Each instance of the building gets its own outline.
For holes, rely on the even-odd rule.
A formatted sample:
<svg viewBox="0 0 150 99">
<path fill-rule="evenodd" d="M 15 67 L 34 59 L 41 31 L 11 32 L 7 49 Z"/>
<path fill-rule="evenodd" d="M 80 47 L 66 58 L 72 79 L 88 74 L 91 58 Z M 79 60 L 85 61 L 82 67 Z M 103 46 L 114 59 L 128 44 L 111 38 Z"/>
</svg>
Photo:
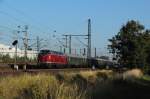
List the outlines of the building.
<svg viewBox="0 0 150 99">
<path fill-rule="evenodd" d="M 15 47 L 7 46 L 9 45 L 0 44 L 0 55 L 7 55 L 8 54 L 12 59 L 15 55 Z M 37 51 L 29 50 L 27 52 L 27 57 L 31 59 L 38 57 L 37 56 Z M 23 57 L 24 55 L 24 50 L 22 50 L 18 48 L 17 49 L 17 56 L 19 57 Z"/>
</svg>

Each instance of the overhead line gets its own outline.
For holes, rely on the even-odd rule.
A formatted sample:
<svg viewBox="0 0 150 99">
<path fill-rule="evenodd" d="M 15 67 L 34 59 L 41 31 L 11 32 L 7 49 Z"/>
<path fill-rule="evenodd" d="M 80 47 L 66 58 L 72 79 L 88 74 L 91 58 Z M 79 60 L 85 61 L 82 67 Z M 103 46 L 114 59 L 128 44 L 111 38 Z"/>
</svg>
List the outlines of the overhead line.
<svg viewBox="0 0 150 99">
<path fill-rule="evenodd" d="M 20 22 L 26 24 L 27 24 L 27 23 L 17 18 L 6 12 L 2 11 L 0 11 L 0 15 L 1 14 L 8 16 L 17 21 L 20 23 Z"/>
<path fill-rule="evenodd" d="M 28 25 L 29 25 L 34 28 L 42 32 L 44 31 L 40 29 L 40 28 L 30 24 L 19 19 L 6 12 L 0 10 L 0 14 L 6 15 L 7 16 L 20 23 L 22 23 Z"/>
<path fill-rule="evenodd" d="M 7 3 L 8 4 L 5 3 L 6 6 L 12 10 L 12 9 L 16 11 L 14 12 L 16 12 L 21 15 L 25 17 L 25 18 L 29 17 L 27 18 L 33 21 L 35 22 L 33 23 L 42 24 L 40 22 L 35 20 L 36 19 L 32 17 L 23 12 L 24 11 L 19 10 L 12 6 Z M 49 27 L 45 26 L 44 27 L 47 27 L 49 30 Z M 45 28 L 45 29 L 46 29 L 47 28 Z"/>
</svg>

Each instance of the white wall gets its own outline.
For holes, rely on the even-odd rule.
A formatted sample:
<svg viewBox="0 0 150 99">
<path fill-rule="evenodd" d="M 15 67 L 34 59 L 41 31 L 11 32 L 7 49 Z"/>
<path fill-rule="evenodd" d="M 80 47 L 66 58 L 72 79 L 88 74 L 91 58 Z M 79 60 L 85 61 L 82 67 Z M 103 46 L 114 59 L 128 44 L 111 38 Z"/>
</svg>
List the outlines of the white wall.
<svg viewBox="0 0 150 99">
<path fill-rule="evenodd" d="M 13 58 L 15 54 L 15 47 L 12 47 L 12 48 L 9 46 L 2 44 L 0 44 L 0 54 L 4 55 L 9 54 L 11 58 L 12 57 Z M 28 58 L 32 58 L 32 59 L 36 57 L 37 55 L 37 51 L 28 50 L 27 52 L 27 56 Z M 19 50 L 21 49 L 17 48 L 17 56 L 21 57 L 24 56 L 24 50 Z"/>
</svg>

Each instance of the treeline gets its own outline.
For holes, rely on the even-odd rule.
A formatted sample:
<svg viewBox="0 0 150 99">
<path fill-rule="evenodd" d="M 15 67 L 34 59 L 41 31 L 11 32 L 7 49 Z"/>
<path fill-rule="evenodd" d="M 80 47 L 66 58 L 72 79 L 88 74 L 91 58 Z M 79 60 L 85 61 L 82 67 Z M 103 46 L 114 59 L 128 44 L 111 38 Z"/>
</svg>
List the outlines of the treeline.
<svg viewBox="0 0 150 99">
<path fill-rule="evenodd" d="M 109 38 L 110 44 L 108 46 L 110 53 L 112 53 L 114 58 L 113 59 L 118 61 L 119 64 L 126 67 L 133 68 L 138 68 L 149 69 L 150 67 L 150 30 L 146 29 L 145 29 L 144 25 L 140 24 L 138 21 L 130 20 L 132 21 L 128 21 L 125 25 L 124 24 L 121 28 L 119 32 L 115 36 L 110 39 Z"/>
<path fill-rule="evenodd" d="M 11 58 L 9 54 L 3 55 L 5 54 L 0 54 L 0 63 L 14 63 L 15 61 L 15 57 Z M 17 57 L 17 63 L 24 63 L 25 61 L 25 57 Z M 36 57 L 34 58 L 27 58 L 27 61 L 30 62 L 37 62 L 37 58 Z"/>
</svg>

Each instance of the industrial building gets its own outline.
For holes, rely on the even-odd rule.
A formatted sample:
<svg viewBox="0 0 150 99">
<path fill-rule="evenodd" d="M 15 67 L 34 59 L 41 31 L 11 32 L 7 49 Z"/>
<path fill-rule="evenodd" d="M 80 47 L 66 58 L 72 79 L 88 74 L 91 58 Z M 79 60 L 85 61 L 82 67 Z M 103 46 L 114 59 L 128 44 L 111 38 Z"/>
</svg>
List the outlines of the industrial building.
<svg viewBox="0 0 150 99">
<path fill-rule="evenodd" d="M 0 44 L 0 55 L 9 55 L 12 59 L 15 55 L 15 47 L 12 47 L 4 44 Z M 27 57 L 31 59 L 38 57 L 37 56 L 37 51 L 31 50 L 27 50 Z M 17 56 L 19 57 L 23 57 L 25 52 L 25 51 L 18 48 L 17 49 Z"/>
</svg>

